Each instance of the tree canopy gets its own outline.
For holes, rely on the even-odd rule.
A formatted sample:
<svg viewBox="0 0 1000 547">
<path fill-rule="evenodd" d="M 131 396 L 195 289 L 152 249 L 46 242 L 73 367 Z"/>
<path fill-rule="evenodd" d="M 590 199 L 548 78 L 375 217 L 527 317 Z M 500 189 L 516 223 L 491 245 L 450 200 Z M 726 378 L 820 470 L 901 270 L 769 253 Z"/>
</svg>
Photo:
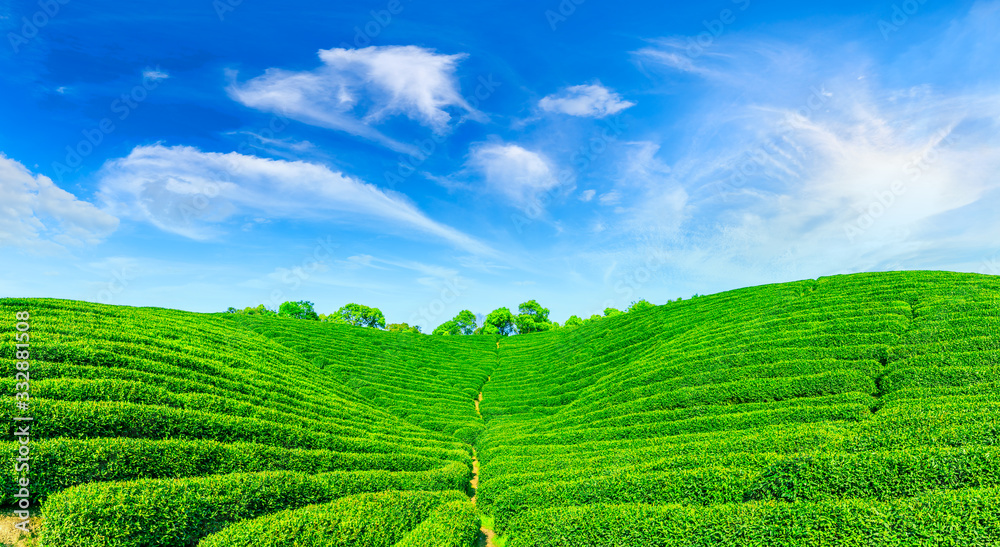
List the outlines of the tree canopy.
<svg viewBox="0 0 1000 547">
<path fill-rule="evenodd" d="M 268 308 L 263 304 L 261 304 L 256 307 L 247 307 L 241 310 L 231 307 L 227 308 L 227 313 L 247 315 L 268 316 L 276 316 L 277 312 Z"/>
<path fill-rule="evenodd" d="M 573 315 L 568 318 L 564 324 L 564 327 L 575 327 L 583 325 L 584 321 L 576 315 Z"/>
<path fill-rule="evenodd" d="M 644 299 L 640 299 L 640 300 L 632 302 L 626 312 L 631 312 L 636 311 L 653 308 L 656 306 Z"/>
<path fill-rule="evenodd" d="M 552 329 L 553 325 L 548 317 L 550 310 L 541 306 L 536 300 L 530 300 L 519 305 L 518 309 L 519 313 L 515 320 L 516 326 L 519 333 L 526 333 L 546 331 Z"/>
<path fill-rule="evenodd" d="M 382 312 L 377 308 L 370 307 L 354 303 L 350 303 L 338 309 L 337 314 L 345 323 L 360 326 L 381 328 L 385 328 L 385 318 Z"/>
<path fill-rule="evenodd" d="M 483 334 L 498 334 L 503 336 L 507 336 L 518 333 L 515 318 L 508 308 L 503 307 L 495 310 L 488 315 L 484 321 L 482 327 L 476 330 L 476 333 Z"/>
<path fill-rule="evenodd" d="M 469 335 L 475 333 L 477 325 L 476 317 L 470 310 L 463 310 L 452 319 L 438 326 L 433 332 L 434 335 Z"/>
<path fill-rule="evenodd" d="M 315 312 L 313 303 L 305 300 L 295 302 L 289 301 L 282 303 L 279 308 L 277 315 L 280 317 L 310 320 L 319 320 L 319 315 Z"/>
<path fill-rule="evenodd" d="M 421 334 L 421 328 L 419 325 L 411 326 L 406 323 L 393 323 L 387 325 L 386 329 L 390 332 L 399 332 Z"/>
</svg>

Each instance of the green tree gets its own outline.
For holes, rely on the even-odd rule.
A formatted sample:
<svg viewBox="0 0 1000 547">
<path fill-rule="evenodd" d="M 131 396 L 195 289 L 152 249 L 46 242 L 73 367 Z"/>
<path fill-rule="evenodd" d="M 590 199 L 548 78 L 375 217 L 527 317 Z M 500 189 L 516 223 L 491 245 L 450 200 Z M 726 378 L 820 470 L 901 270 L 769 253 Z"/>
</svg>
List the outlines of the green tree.
<svg viewBox="0 0 1000 547">
<path fill-rule="evenodd" d="M 284 317 L 297 319 L 314 320 L 318 321 L 320 316 L 315 312 L 313 302 L 305 301 L 296 301 L 298 302 L 287 301 L 280 305 L 277 315 L 280 317 Z"/>
<path fill-rule="evenodd" d="M 438 326 L 433 332 L 434 335 L 470 335 L 477 332 L 477 322 L 475 314 L 468 310 L 463 310 L 452 319 Z"/>
<path fill-rule="evenodd" d="M 475 331 L 479 334 L 498 334 L 504 336 L 508 336 L 517 332 L 516 327 L 515 318 L 508 308 L 502 307 L 491 312 L 484 321 L 482 327 Z"/>
<path fill-rule="evenodd" d="M 436 327 L 432 333 L 434 335 L 458 335 L 462 334 L 461 328 L 455 320 L 449 320 Z"/>
<path fill-rule="evenodd" d="M 573 315 L 568 318 L 564 324 L 564 327 L 577 327 L 583 325 L 584 321 L 576 315 Z"/>
<path fill-rule="evenodd" d="M 419 325 L 411 326 L 406 323 L 395 323 L 393 324 L 388 324 L 386 328 L 389 332 L 395 332 L 412 333 L 421 334 L 421 328 Z"/>
<path fill-rule="evenodd" d="M 267 316 L 274 316 L 278 313 L 268 308 L 263 304 L 261 304 L 256 307 L 247 307 L 241 310 L 231 307 L 227 309 L 227 313 L 246 315 Z"/>
<path fill-rule="evenodd" d="M 653 308 L 656 306 L 644 299 L 640 299 L 642 300 L 632 302 L 629 307 L 626 311 L 626 313 L 636 311 Z"/>
<path fill-rule="evenodd" d="M 381 328 L 385 329 L 385 318 L 382 312 L 377 308 L 370 307 L 354 303 L 350 303 L 338 309 L 337 314 L 344 323 L 360 326 Z"/>
<path fill-rule="evenodd" d="M 615 308 L 609 307 L 604 310 L 604 317 L 612 317 L 618 315 L 619 315 L 623 312 Z"/>
<path fill-rule="evenodd" d="M 453 320 L 455 321 L 460 330 L 462 335 L 469 335 L 473 334 L 477 327 L 477 322 L 475 314 L 468 310 L 463 310 L 457 314 Z"/>
<path fill-rule="evenodd" d="M 548 317 L 550 310 L 543 307 L 534 300 L 530 300 L 519 305 L 518 309 L 519 313 L 515 320 L 518 332 L 523 334 L 528 333 L 546 331 L 552 329 L 552 324 Z"/>
<path fill-rule="evenodd" d="M 319 321 L 323 322 L 334 323 L 339 323 L 343 325 L 344 321 L 342 317 L 336 313 L 330 314 L 319 314 Z"/>
</svg>

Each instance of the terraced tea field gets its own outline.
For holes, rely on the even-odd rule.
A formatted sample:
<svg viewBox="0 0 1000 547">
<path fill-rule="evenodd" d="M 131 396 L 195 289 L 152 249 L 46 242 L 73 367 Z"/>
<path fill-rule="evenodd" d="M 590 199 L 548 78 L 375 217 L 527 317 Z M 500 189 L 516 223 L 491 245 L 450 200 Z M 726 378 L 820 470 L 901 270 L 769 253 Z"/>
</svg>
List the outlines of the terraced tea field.
<svg viewBox="0 0 1000 547">
<path fill-rule="evenodd" d="M 846 275 L 736 290 L 607 318 L 576 328 L 499 339 L 491 336 L 425 336 L 306 321 L 118 307 L 60 300 L 0 300 L 0 314 L 8 325 L 0 339 L 7 439 L 3 502 L 12 512 L 18 500 L 16 421 L 16 312 L 31 311 L 30 504 L 41 516 L 40 546 L 473 546 L 484 521 L 506 547 L 766 545 L 1000 545 L 1000 278 L 938 271 Z M 476 492 L 470 487 L 475 454 L 479 471 Z"/>
</svg>

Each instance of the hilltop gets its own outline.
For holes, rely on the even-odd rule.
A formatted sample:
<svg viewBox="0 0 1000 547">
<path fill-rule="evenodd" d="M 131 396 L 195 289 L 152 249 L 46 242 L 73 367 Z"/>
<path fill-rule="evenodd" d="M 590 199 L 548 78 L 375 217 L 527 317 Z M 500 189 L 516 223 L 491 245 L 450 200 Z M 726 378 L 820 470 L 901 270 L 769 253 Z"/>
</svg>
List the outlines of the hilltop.
<svg viewBox="0 0 1000 547">
<path fill-rule="evenodd" d="M 718 545 L 990 545 L 1000 542 L 1000 426 L 1000 277 L 942 272 L 888 272 L 830 277 L 742 289 L 641 310 L 572 328 L 515 336 L 425 336 L 325 323 L 40 299 L 1 299 L 0 314 L 10 326 L 0 335 L 6 424 L 19 417 L 15 312 L 30 311 L 31 507 L 44 517 L 40 543 L 47 546 L 254 545 L 471 546 L 483 521 L 510 547 Z M 16 441 L 7 440 L 3 503 L 10 508 L 17 502 Z"/>
</svg>

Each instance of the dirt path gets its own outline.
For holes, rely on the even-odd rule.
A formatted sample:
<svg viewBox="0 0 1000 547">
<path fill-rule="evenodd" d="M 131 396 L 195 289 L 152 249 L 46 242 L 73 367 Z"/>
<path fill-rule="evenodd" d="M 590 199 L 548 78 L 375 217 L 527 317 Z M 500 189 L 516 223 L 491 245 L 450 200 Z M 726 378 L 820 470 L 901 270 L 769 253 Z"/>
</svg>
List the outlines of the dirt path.
<svg viewBox="0 0 1000 547">
<path fill-rule="evenodd" d="M 29 524 L 29 529 L 33 532 L 28 536 L 14 526 L 17 523 L 21 520 L 11 515 L 0 516 L 0 545 L 4 545 L 18 547 L 30 547 L 36 544 L 36 537 L 38 529 L 41 523 L 40 519 L 36 517 L 31 518 Z"/>
<path fill-rule="evenodd" d="M 480 532 L 477 538 L 476 547 L 496 547 L 496 535 L 494 531 L 484 525 L 480 527 Z M 478 489 L 479 479 L 479 464 L 478 455 L 475 449 L 473 449 L 473 475 L 470 484 L 474 492 Z M 471 499 L 472 503 L 476 504 L 476 495 L 474 494 Z M 477 402 L 477 412 L 478 410 L 478 400 Z"/>
<path fill-rule="evenodd" d="M 480 532 L 476 542 L 476 547 L 496 547 L 496 535 L 494 531 L 484 525 L 480 528 Z M 473 474 L 470 483 L 473 493 L 471 500 L 474 505 L 476 502 L 476 493 L 479 483 L 479 472 L 480 466 L 477 450 L 473 447 Z M 480 411 L 480 404 L 483 399 L 483 395 L 480 391 L 478 398 L 474 400 L 474 404 L 477 415 L 482 419 L 482 415 Z M 487 382 L 490 380 L 488 376 Z"/>
</svg>

